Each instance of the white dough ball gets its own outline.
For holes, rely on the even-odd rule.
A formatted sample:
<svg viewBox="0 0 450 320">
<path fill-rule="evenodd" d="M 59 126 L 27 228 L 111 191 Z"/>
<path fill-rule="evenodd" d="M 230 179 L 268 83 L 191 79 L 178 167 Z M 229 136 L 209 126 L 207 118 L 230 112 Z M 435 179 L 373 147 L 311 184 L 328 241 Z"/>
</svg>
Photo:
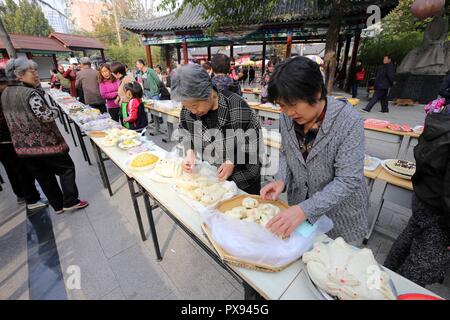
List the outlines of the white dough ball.
<svg viewBox="0 0 450 320">
<path fill-rule="evenodd" d="M 245 207 L 249 209 L 252 209 L 257 207 L 259 203 L 258 202 L 256 199 L 249 197 L 247 197 L 243 199 L 242 204 Z"/>
</svg>

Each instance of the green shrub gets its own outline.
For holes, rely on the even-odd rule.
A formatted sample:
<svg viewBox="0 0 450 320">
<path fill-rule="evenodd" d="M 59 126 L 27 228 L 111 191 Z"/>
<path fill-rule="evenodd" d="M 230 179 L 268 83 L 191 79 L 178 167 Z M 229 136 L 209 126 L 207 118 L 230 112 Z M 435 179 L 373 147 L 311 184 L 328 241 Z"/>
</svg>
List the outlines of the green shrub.
<svg viewBox="0 0 450 320">
<path fill-rule="evenodd" d="M 391 54 L 394 61 L 397 65 L 399 65 L 408 52 L 417 47 L 422 46 L 423 32 L 419 31 L 412 31 L 410 32 L 400 33 L 396 35 L 387 35 L 382 33 L 372 38 L 368 38 L 364 39 L 360 48 L 359 56 L 366 65 L 377 65 L 381 64 L 385 54 Z"/>
<path fill-rule="evenodd" d="M 112 45 L 105 51 L 106 57 L 111 59 L 115 61 L 121 62 L 128 65 L 129 68 L 133 68 L 137 59 L 142 59 L 146 60 L 146 52 L 144 46 L 132 46 L 125 44 L 121 47 L 116 45 Z M 161 58 L 161 51 L 159 47 L 152 46 L 152 61 L 154 65 L 158 64 L 165 65 Z"/>
</svg>

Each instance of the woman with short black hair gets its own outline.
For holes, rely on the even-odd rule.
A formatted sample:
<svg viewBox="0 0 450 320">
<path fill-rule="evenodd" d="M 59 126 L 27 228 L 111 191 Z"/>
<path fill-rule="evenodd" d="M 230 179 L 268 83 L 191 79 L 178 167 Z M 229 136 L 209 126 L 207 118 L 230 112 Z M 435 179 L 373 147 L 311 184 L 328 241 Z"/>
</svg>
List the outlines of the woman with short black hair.
<svg viewBox="0 0 450 320">
<path fill-rule="evenodd" d="M 220 91 L 224 91 L 224 90 L 232 92 L 237 94 L 242 96 L 242 94 L 239 82 L 235 80 L 230 76 L 231 68 L 231 59 L 227 55 L 223 54 L 215 54 L 211 61 L 212 70 L 214 74 L 212 81 L 213 85 Z"/>
<path fill-rule="evenodd" d="M 111 65 L 111 71 L 113 75 L 120 83 L 118 89 L 118 95 L 116 99 L 116 103 L 120 108 L 129 101 L 126 95 L 126 93 L 124 89 L 125 84 L 133 82 L 135 80 L 126 75 L 128 74 L 127 73 L 125 65 L 119 62 L 113 62 Z"/>
<path fill-rule="evenodd" d="M 328 235 L 334 238 L 341 236 L 348 242 L 360 245 L 367 231 L 367 216 L 368 196 L 364 175 L 364 130 L 362 117 L 348 104 L 328 96 L 318 64 L 304 57 L 294 57 L 286 60 L 276 66 L 268 85 L 268 97 L 270 102 L 278 104 L 281 108 L 280 125 L 282 140 L 279 170 L 275 182 L 270 183 L 261 189 L 261 196 L 275 201 L 286 188 L 290 207 L 282 211 L 268 223 L 267 227 L 278 236 L 289 236 L 305 219 L 313 223 L 322 215 L 326 215 L 334 222 L 334 228 Z"/>
</svg>

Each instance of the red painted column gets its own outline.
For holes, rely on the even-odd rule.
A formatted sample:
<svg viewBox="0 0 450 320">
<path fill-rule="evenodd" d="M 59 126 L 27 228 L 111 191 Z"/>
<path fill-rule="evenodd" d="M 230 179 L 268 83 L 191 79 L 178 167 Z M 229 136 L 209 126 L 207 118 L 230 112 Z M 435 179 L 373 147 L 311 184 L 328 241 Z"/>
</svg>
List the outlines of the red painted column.
<svg viewBox="0 0 450 320">
<path fill-rule="evenodd" d="M 284 57 L 289 58 L 291 56 L 292 44 L 292 31 L 288 31 L 287 41 L 286 50 L 286 56 Z"/>
<path fill-rule="evenodd" d="M 56 54 L 53 54 L 52 57 L 55 69 L 56 68 L 57 69 L 58 68 L 58 64 Z"/>
<path fill-rule="evenodd" d="M 149 45 L 145 45 L 146 53 L 146 58 L 148 67 L 149 65 L 152 69 L 153 68 L 152 55 L 151 50 L 151 46 Z"/>
<path fill-rule="evenodd" d="M 177 47 L 177 61 L 180 66 L 181 63 L 181 49 L 178 45 Z"/>
<path fill-rule="evenodd" d="M 188 54 L 187 41 L 185 36 L 183 36 L 182 40 L 183 54 L 184 60 L 184 64 L 188 64 L 189 60 L 188 58 Z"/>
<path fill-rule="evenodd" d="M 166 67 L 167 69 L 171 69 L 171 60 L 170 49 L 170 45 L 166 45 L 165 48 Z"/>
<path fill-rule="evenodd" d="M 101 56 L 104 63 L 106 62 L 105 54 L 103 48 L 101 51 L 100 49 Z"/>
</svg>

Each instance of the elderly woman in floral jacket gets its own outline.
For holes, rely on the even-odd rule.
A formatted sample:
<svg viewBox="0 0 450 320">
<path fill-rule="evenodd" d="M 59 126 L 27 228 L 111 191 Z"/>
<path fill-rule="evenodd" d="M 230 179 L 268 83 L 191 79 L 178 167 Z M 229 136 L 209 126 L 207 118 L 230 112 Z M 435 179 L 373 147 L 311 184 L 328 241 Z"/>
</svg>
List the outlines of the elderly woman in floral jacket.
<svg viewBox="0 0 450 320">
<path fill-rule="evenodd" d="M 69 149 L 54 120 L 58 117 L 58 110 L 51 107 L 48 98 L 44 92 L 38 88 L 40 84 L 36 63 L 25 58 L 10 59 L 6 66 L 6 73 L 9 79 L 16 81 L 6 88 L 1 97 L 4 116 L 11 134 L 11 139 L 17 156 L 22 158 L 24 164 L 27 168 L 36 178 L 54 210 L 57 214 L 86 207 L 89 203 L 78 200 L 78 191 L 75 181 L 75 169 L 73 161 L 68 153 Z M 60 177 L 61 190 L 56 179 L 55 174 Z"/>
</svg>

